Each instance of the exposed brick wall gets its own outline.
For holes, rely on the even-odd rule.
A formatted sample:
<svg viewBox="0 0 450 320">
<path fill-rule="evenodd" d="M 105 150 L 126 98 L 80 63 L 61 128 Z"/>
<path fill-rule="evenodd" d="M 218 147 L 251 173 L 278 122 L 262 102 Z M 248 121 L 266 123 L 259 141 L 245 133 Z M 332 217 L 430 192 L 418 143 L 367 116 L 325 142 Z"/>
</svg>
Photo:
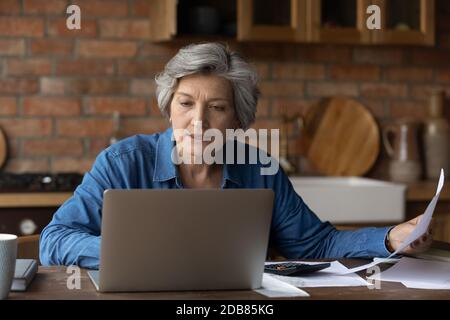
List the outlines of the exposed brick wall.
<svg viewBox="0 0 450 320">
<path fill-rule="evenodd" d="M 113 131 L 112 114 L 117 109 L 123 116 L 122 124 L 125 135 L 162 131 L 168 124 L 158 111 L 154 95 L 154 77 L 179 47 L 188 42 L 179 40 L 168 44 L 156 44 L 149 41 L 149 13 L 152 8 L 147 0 L 0 0 L 0 125 L 8 136 L 10 158 L 5 169 L 9 171 L 87 171 L 97 154 L 106 146 Z M 438 0 L 437 21 L 437 45 L 433 47 L 303 45 L 262 43 L 256 44 L 233 42 L 229 43 L 254 62 L 260 74 L 263 96 L 259 105 L 257 127 L 279 128 L 279 115 L 287 113 L 303 112 L 320 99 L 330 95 L 343 94 L 359 99 L 372 111 L 381 124 L 393 118 L 411 116 L 421 119 L 425 117 L 430 90 L 443 87 L 450 96 L 450 1 Z M 67 30 L 65 9 L 71 3 L 79 4 L 82 10 L 82 30 Z M 297 147 L 293 140 L 290 146 Z"/>
</svg>

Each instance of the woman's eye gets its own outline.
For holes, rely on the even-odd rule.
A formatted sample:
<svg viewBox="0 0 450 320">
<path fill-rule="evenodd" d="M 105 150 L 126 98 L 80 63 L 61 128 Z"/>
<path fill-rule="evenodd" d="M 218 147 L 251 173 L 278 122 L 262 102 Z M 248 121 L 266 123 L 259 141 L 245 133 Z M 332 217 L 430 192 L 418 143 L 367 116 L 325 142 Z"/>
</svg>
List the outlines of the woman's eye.
<svg viewBox="0 0 450 320">
<path fill-rule="evenodd" d="M 225 107 L 221 106 L 210 106 L 215 110 L 220 111 L 224 111 Z"/>
<path fill-rule="evenodd" d="M 191 106 L 191 103 L 189 102 L 180 102 L 181 105 L 185 107 L 187 107 Z"/>
</svg>

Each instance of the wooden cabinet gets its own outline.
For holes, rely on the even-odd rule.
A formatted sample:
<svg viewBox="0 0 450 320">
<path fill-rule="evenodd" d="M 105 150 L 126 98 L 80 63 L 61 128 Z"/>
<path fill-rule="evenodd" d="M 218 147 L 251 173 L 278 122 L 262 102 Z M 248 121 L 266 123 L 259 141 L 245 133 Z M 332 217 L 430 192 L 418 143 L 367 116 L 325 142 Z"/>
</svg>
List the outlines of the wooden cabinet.
<svg viewBox="0 0 450 320">
<path fill-rule="evenodd" d="M 306 0 L 238 0 L 238 8 L 237 25 L 238 27 L 237 40 L 258 40 L 271 41 L 302 42 L 307 41 L 308 34 L 307 25 Z"/>
<path fill-rule="evenodd" d="M 435 0 L 379 0 L 374 2 L 381 8 L 381 31 L 376 31 L 372 32 L 372 42 L 375 44 L 405 44 L 428 45 L 434 45 L 435 39 Z"/>
<path fill-rule="evenodd" d="M 385 44 L 433 45 L 435 41 L 435 0 L 233 0 L 148 0 L 153 4 L 150 16 L 151 38 L 156 41 L 167 41 L 183 35 L 205 38 L 224 38 L 228 40 L 249 41 L 273 41 L 307 43 Z M 369 16 L 367 9 L 371 4 L 380 7 L 381 29 L 369 30 L 366 23 Z M 211 28 L 215 20 L 222 26 L 213 33 L 197 33 L 185 29 L 194 24 Z M 203 15 L 195 16 L 195 9 Z"/>
</svg>

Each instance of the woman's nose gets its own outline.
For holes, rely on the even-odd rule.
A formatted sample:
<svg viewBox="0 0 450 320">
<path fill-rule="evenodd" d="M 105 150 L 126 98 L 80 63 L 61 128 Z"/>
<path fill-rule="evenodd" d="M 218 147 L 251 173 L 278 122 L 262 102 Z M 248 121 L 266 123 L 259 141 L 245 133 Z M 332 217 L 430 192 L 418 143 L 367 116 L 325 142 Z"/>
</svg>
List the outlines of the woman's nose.
<svg viewBox="0 0 450 320">
<path fill-rule="evenodd" d="M 199 105 L 196 109 L 196 111 L 194 117 L 194 123 L 198 123 L 197 124 L 199 127 L 200 123 L 202 128 L 207 128 L 208 124 L 208 116 L 207 107 L 202 105 Z"/>
</svg>

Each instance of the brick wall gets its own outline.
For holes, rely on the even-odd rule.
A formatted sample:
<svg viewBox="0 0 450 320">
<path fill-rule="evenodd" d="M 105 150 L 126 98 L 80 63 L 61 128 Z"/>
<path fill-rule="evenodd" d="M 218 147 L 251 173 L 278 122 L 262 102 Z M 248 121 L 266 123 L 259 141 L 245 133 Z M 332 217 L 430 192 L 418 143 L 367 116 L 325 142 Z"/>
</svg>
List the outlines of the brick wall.
<svg viewBox="0 0 450 320">
<path fill-rule="evenodd" d="M 113 131 L 112 114 L 117 109 L 123 116 L 123 129 L 126 135 L 161 131 L 168 125 L 159 113 L 154 96 L 154 77 L 178 48 L 188 42 L 178 40 L 169 44 L 154 44 L 149 41 L 149 13 L 151 9 L 148 0 L 0 0 L 0 125 L 7 134 L 9 142 L 9 160 L 5 170 L 17 172 L 30 171 L 87 171 L 97 153 L 106 147 Z M 395 118 L 404 116 L 425 117 L 429 91 L 434 88 L 444 88 L 450 96 L 450 1 L 438 0 L 437 45 L 433 48 L 391 46 L 387 47 L 275 44 L 266 43 L 254 44 L 230 43 L 256 64 L 260 74 L 263 96 L 259 105 L 257 127 L 279 128 L 279 115 L 285 113 L 304 112 L 322 97 L 337 94 L 344 94 L 358 99 L 370 108 L 381 124 Z M 79 4 L 82 10 L 82 29 L 78 31 L 67 30 L 65 24 L 65 9 L 71 3 Z"/>
</svg>

